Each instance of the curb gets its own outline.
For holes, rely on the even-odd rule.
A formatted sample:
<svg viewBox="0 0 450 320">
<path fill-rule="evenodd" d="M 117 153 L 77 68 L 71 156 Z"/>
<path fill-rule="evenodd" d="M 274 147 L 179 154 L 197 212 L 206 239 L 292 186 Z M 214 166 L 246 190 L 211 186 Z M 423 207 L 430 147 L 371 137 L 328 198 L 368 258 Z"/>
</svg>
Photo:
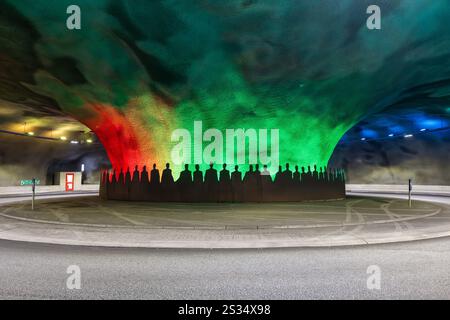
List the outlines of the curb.
<svg viewBox="0 0 450 320">
<path fill-rule="evenodd" d="M 69 239 L 56 240 L 48 238 L 36 237 L 31 238 L 16 236 L 4 236 L 0 234 L 0 240 L 50 245 L 107 248 L 138 249 L 208 249 L 212 250 L 217 249 L 259 249 L 304 248 L 330 248 L 362 246 L 386 244 L 410 242 L 436 239 L 450 237 L 450 231 L 447 231 L 428 235 L 424 234 L 415 236 L 407 236 L 392 238 L 386 238 L 374 240 L 367 240 L 358 238 L 318 243 L 305 243 L 305 241 L 291 240 L 286 240 L 276 241 L 276 240 L 240 241 L 153 241 L 145 243 L 136 243 L 132 245 L 127 245 L 122 243 L 108 242 L 89 242 L 78 240 L 67 240 Z"/>
</svg>

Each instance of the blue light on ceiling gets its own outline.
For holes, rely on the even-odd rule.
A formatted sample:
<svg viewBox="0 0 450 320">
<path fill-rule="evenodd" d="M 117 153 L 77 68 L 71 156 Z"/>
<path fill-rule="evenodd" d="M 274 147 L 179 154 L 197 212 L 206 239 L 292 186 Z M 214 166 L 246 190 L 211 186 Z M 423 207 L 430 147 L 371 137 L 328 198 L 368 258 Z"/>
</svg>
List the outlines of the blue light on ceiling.
<svg viewBox="0 0 450 320">
<path fill-rule="evenodd" d="M 361 131 L 361 135 L 366 138 L 373 139 L 378 138 L 379 135 L 378 134 L 375 130 L 365 128 Z"/>
<path fill-rule="evenodd" d="M 424 128 L 430 130 L 434 130 L 439 129 L 443 127 L 448 126 L 448 122 L 445 119 L 441 118 L 432 118 L 422 115 L 415 117 L 414 121 L 416 126 L 421 129 Z"/>
<path fill-rule="evenodd" d="M 391 127 L 390 126 L 389 130 L 391 133 L 396 134 L 400 134 L 404 132 L 405 130 L 404 126 L 396 125 Z"/>
<path fill-rule="evenodd" d="M 367 141 L 388 139 L 392 140 L 396 138 L 411 138 L 419 135 L 425 139 L 433 133 L 450 127 L 450 117 L 445 113 L 443 114 L 437 111 L 428 113 L 421 110 L 404 109 L 400 112 L 391 114 L 387 113 L 379 114 L 366 119 L 347 133 L 340 141 Z M 450 112 L 450 107 L 443 107 L 444 112 Z"/>
</svg>

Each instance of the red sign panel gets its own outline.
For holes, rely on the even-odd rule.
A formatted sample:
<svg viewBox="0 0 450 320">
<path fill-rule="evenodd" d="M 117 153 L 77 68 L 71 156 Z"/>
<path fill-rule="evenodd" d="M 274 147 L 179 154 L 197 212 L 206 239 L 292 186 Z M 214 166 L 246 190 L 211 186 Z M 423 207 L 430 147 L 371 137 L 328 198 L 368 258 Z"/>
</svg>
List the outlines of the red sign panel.
<svg viewBox="0 0 450 320">
<path fill-rule="evenodd" d="M 66 192 L 74 191 L 74 181 L 75 175 L 72 173 L 67 173 L 66 176 L 66 181 L 65 185 L 66 189 Z"/>
</svg>

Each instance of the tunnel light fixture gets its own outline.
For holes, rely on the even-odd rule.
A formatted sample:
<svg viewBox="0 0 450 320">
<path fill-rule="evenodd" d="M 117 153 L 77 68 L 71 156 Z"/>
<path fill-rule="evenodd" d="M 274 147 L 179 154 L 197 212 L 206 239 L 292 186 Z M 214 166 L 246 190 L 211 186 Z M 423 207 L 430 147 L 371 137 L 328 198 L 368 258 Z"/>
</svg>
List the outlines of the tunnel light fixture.
<svg viewBox="0 0 450 320">
<path fill-rule="evenodd" d="M 413 136 L 413 134 L 407 134 L 403 137 L 408 138 L 412 138 Z"/>
</svg>

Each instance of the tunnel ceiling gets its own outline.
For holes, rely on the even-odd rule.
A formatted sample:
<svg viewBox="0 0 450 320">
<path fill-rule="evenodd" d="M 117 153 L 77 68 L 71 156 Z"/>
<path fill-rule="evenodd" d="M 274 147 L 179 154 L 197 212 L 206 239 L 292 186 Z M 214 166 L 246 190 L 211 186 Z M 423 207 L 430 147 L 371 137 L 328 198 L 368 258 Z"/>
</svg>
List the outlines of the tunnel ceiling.
<svg viewBox="0 0 450 320">
<path fill-rule="evenodd" d="M 195 120 L 202 120 L 204 128 L 257 128 L 280 129 L 280 162 L 326 164 L 337 144 L 350 128 L 349 139 L 364 137 L 371 130 L 385 136 L 396 126 L 407 127 L 401 132 L 435 128 L 437 120 L 446 127 L 450 112 L 450 8 L 447 0 L 391 0 L 387 1 L 341 0 L 302 1 L 298 0 L 234 0 L 230 1 L 196 0 L 191 1 L 59 0 L 3 0 L 0 4 L 0 128 L 22 125 L 24 118 L 42 122 L 43 128 L 65 123 L 71 131 L 93 130 L 102 142 L 114 166 L 121 167 L 167 161 L 170 157 L 172 131 L 178 128 L 191 129 Z M 66 8 L 77 3 L 82 9 L 82 30 L 66 29 Z M 368 30 L 366 9 L 373 3 L 382 8 L 382 30 Z"/>
</svg>

